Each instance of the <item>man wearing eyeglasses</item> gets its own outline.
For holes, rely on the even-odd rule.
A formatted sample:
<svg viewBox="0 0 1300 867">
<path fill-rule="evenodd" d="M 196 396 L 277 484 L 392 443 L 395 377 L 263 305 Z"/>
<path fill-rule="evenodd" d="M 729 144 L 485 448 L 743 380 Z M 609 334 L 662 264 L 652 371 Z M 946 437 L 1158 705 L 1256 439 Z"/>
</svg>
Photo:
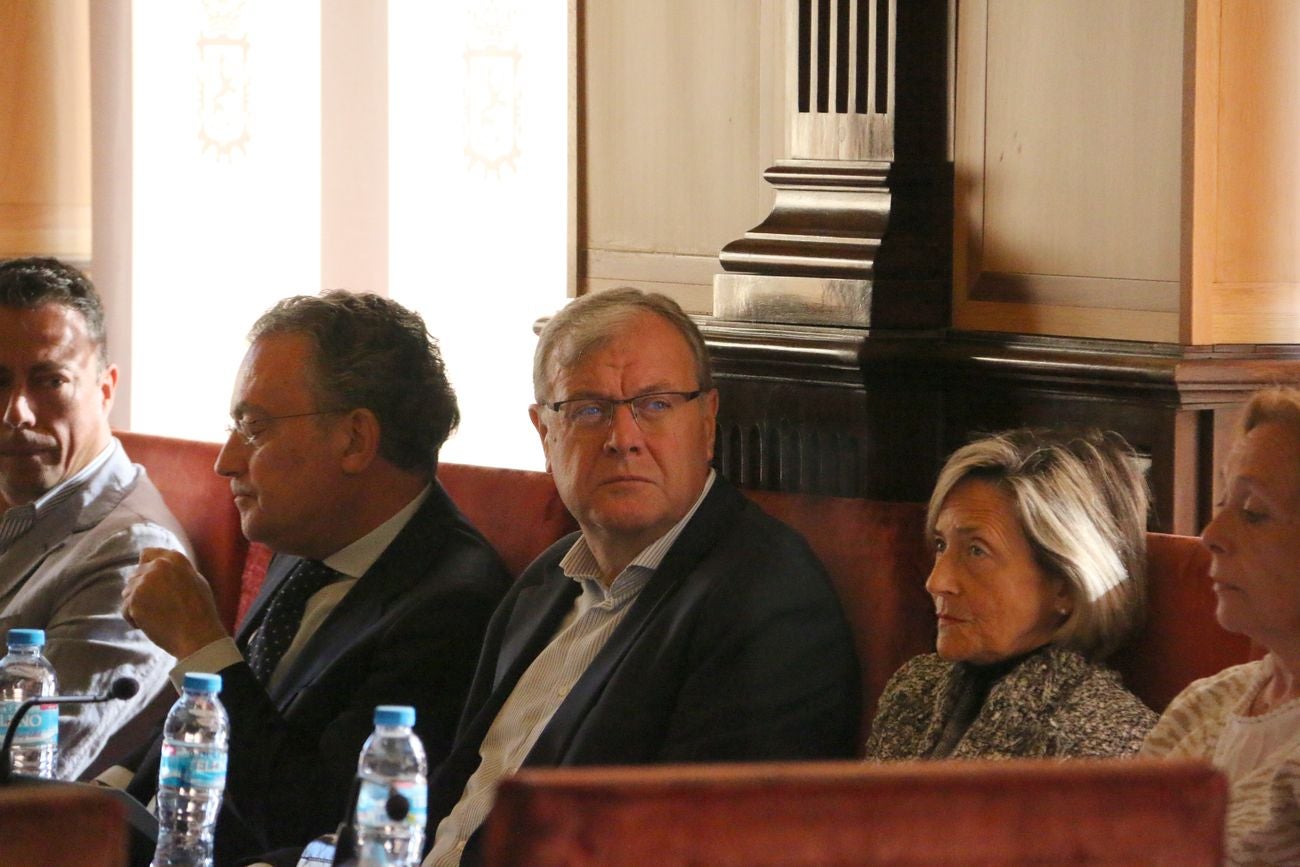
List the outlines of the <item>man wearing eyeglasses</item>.
<svg viewBox="0 0 1300 867">
<path fill-rule="evenodd" d="M 428 814 L 433 845 L 424 867 L 477 862 L 480 829 L 502 778 L 523 766 L 548 766 L 822 758 L 852 756 L 859 715 L 859 679 L 850 634 L 825 572 L 800 536 L 764 514 L 711 469 L 718 402 L 703 341 L 693 322 L 667 297 L 625 288 L 579 298 L 554 317 L 542 331 L 534 362 L 535 405 L 529 410 L 560 495 L 582 529 L 549 549 L 529 567 L 494 614 L 453 752 L 431 783 Z"/>
<path fill-rule="evenodd" d="M 346 813 L 348 791 L 377 704 L 411 705 L 416 709 L 416 728 L 434 768 L 447 754 L 490 614 L 509 584 L 505 570 L 488 543 L 462 516 L 435 480 L 438 450 L 458 421 L 457 404 L 436 345 L 417 314 L 376 295 L 333 292 L 284 299 L 254 324 L 231 404 L 232 427 L 214 468 L 229 480 L 245 536 L 275 550 L 259 595 L 234 639 L 223 630 L 207 584 L 183 556 L 147 550 L 123 597 L 126 613 L 155 641 L 179 659 L 171 677 L 178 686 L 186 671 L 216 671 L 223 679 L 221 699 L 231 716 L 231 736 L 225 797 L 216 837 L 216 863 L 307 840 L 333 829 Z M 154 758 L 141 762 L 128 790 L 146 802 L 157 788 L 157 744 Z"/>
</svg>

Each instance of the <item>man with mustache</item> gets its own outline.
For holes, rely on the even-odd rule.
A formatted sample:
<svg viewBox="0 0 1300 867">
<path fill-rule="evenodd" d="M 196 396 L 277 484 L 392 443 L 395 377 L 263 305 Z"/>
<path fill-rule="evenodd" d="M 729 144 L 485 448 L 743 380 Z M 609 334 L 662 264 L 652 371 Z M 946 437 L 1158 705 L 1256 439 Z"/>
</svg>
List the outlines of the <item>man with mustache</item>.
<svg viewBox="0 0 1300 867">
<path fill-rule="evenodd" d="M 536 402 L 529 411 L 559 492 L 582 531 L 557 542 L 527 569 L 494 614 L 452 754 L 430 783 L 428 814 L 433 845 L 424 867 L 476 863 L 482 827 L 501 779 L 522 767 L 829 758 L 852 756 L 859 722 L 859 676 L 850 634 L 827 574 L 802 538 L 760 510 L 711 469 L 718 402 L 703 338 L 677 304 L 664 296 L 622 288 L 581 297 L 556 315 L 541 332 L 533 369 Z"/>
<path fill-rule="evenodd" d="M 109 418 L 119 372 L 108 360 L 102 304 L 92 284 L 81 272 L 54 259 L 32 258 L 0 262 L 0 539 L 0 641 L 10 628 L 42 628 L 46 634 L 45 653 L 55 668 L 62 693 L 102 693 L 121 675 L 136 678 L 141 687 L 132 700 L 62 706 L 60 717 L 58 777 L 74 780 L 98 755 L 108 738 L 140 710 L 163 683 L 172 658 L 124 619 L 119 596 L 143 549 L 188 550 L 188 541 L 141 466 L 132 464 L 110 429 Z"/>
<path fill-rule="evenodd" d="M 332 829 L 344 815 L 350 783 L 377 704 L 412 705 L 431 769 L 446 757 L 489 617 L 508 584 L 507 572 L 486 540 L 462 516 L 435 479 L 439 449 L 458 421 L 457 403 L 436 345 L 418 314 L 377 295 L 335 291 L 281 300 L 255 323 L 231 402 L 232 426 L 214 469 L 229 480 L 245 535 L 275 550 L 260 594 L 234 638 L 223 629 L 207 584 L 186 558 L 169 551 L 146 550 L 124 593 L 125 611 L 152 639 L 179 659 L 172 676 L 178 688 L 185 672 L 206 671 L 222 675 L 221 699 L 231 717 L 231 736 L 225 797 L 216 833 L 216 863 L 224 864 L 266 849 L 302 842 Z M 158 743 L 152 757 L 141 761 L 127 790 L 146 803 L 158 787 Z"/>
</svg>

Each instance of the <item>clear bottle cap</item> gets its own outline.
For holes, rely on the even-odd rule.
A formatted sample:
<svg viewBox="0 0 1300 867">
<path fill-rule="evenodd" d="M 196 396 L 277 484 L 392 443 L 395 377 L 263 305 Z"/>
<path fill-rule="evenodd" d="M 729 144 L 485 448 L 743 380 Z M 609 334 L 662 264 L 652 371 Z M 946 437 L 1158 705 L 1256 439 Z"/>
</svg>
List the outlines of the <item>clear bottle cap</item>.
<svg viewBox="0 0 1300 867">
<path fill-rule="evenodd" d="M 43 647 L 45 643 L 45 634 L 43 629 L 12 628 L 8 632 L 6 641 L 8 647 Z"/>
<path fill-rule="evenodd" d="M 222 679 L 220 675 L 211 673 L 200 673 L 193 672 L 184 674 L 183 689 L 211 693 L 219 693 L 222 686 Z"/>
<path fill-rule="evenodd" d="M 413 726 L 416 717 L 414 708 L 409 706 L 382 705 L 375 707 L 374 716 L 374 724 L 378 726 Z"/>
</svg>

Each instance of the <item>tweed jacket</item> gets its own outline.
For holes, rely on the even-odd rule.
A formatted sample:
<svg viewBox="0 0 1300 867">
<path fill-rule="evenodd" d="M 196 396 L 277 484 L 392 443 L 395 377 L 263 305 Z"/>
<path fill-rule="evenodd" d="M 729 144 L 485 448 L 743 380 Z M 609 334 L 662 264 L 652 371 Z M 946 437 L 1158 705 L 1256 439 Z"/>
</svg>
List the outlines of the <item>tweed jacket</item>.
<svg viewBox="0 0 1300 867">
<path fill-rule="evenodd" d="M 74 780 L 98 755 L 111 735 L 141 711 L 163 684 L 173 659 L 127 622 L 122 613 L 121 590 L 145 547 L 171 548 L 193 556 L 183 532 L 142 467 L 132 464 L 117 439 L 112 439 L 110 456 L 72 495 L 44 514 L 0 556 L 0 638 L 12 627 L 45 629 L 47 642 L 45 654 L 55 668 L 61 694 L 103 693 L 117 677 L 131 676 L 141 685 L 133 700 L 64 705 L 60 712 L 58 776 Z"/>
<path fill-rule="evenodd" d="M 1049 646 L 1027 656 L 992 685 L 982 707 L 953 750 L 951 758 L 1107 757 L 1134 754 L 1157 719 L 1155 714 L 1121 685 L 1116 673 L 1088 661 L 1075 652 Z M 962 693 L 972 682 L 972 667 L 963 663 L 950 663 L 931 653 L 910 660 L 891 678 L 881 698 L 865 751 L 868 760 L 904 760 L 930 757 Z"/>
<path fill-rule="evenodd" d="M 1235 865 L 1272 865 L 1300 863 L 1300 730 L 1287 745 L 1281 747 L 1274 760 L 1229 780 L 1229 802 L 1226 820 L 1226 864 Z M 1195 681 L 1174 698 L 1142 747 L 1143 756 L 1214 759 L 1224 734 L 1234 717 L 1244 716 L 1258 691 L 1270 676 L 1272 660 L 1267 658 L 1228 668 L 1214 676 Z M 1271 713 L 1285 713 L 1293 708 L 1286 704 Z"/>
</svg>

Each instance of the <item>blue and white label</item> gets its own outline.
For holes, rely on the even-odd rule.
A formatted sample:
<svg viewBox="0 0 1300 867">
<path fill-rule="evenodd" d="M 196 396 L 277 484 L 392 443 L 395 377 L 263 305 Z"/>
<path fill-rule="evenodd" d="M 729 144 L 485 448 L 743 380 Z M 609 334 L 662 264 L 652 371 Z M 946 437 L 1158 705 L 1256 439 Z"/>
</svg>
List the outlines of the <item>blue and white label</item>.
<svg viewBox="0 0 1300 867">
<path fill-rule="evenodd" d="M 356 816 L 358 827 L 377 827 L 394 824 L 387 814 L 386 805 L 389 795 L 389 785 L 366 781 L 362 783 L 358 796 Z M 409 806 L 404 824 L 413 828 L 424 829 L 427 821 L 427 786 L 424 781 L 402 780 L 392 782 L 392 789 L 407 799 Z"/>
<path fill-rule="evenodd" d="M 211 788 L 224 789 L 227 769 L 227 755 L 225 750 L 213 747 L 196 747 L 168 740 L 163 744 L 160 768 L 160 786 L 175 788 Z"/>
<path fill-rule="evenodd" d="M 49 745 L 57 745 L 58 735 L 58 712 L 57 705 L 47 704 L 31 707 L 24 715 L 15 732 L 14 745 L 25 748 L 37 747 Z M 5 701 L 0 703 L 0 732 L 5 732 L 22 701 Z"/>
</svg>

